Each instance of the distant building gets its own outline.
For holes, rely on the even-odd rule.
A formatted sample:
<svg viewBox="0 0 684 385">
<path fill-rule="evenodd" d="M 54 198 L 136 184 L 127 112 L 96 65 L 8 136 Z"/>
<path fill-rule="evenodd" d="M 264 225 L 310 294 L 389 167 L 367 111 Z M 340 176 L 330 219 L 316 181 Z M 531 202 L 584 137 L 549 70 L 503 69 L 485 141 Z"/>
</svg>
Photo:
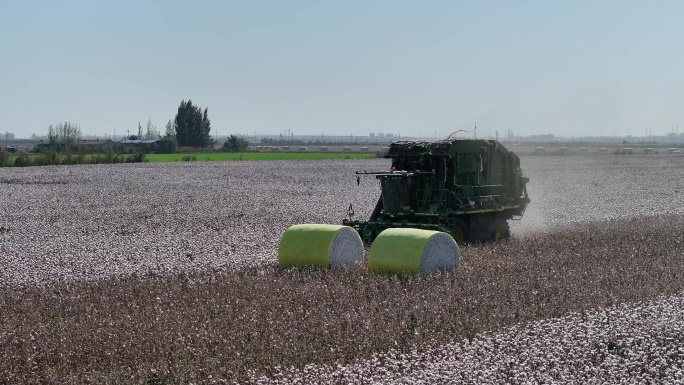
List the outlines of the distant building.
<svg viewBox="0 0 684 385">
<path fill-rule="evenodd" d="M 124 140 L 119 143 L 130 146 L 138 146 L 153 145 L 159 142 L 159 140 Z"/>
<path fill-rule="evenodd" d="M 129 140 L 123 140 L 119 143 L 125 146 L 130 149 L 138 149 L 143 152 L 151 152 L 156 151 L 158 144 L 161 140 L 133 140 L 127 139 Z"/>
<path fill-rule="evenodd" d="M 530 135 L 530 138 L 535 139 L 547 140 L 551 140 L 555 138 L 556 137 L 552 134 L 542 134 L 540 135 Z"/>
<path fill-rule="evenodd" d="M 104 150 L 108 149 L 112 149 L 117 143 L 108 139 L 104 140 L 94 139 L 96 140 L 84 139 L 78 142 L 78 147 L 84 147 L 90 149 Z"/>
</svg>

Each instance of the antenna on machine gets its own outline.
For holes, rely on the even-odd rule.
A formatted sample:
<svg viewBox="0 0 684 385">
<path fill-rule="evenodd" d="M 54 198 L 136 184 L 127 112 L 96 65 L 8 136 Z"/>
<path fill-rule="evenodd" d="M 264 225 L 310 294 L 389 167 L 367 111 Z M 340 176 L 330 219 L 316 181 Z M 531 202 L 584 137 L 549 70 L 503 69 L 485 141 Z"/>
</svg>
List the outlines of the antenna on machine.
<svg viewBox="0 0 684 385">
<path fill-rule="evenodd" d="M 462 129 L 451 133 L 446 139 L 447 140 L 451 139 L 452 136 L 460 132 L 469 133 L 467 132 L 472 132 L 476 139 L 476 131 L 477 127 L 475 122 L 475 124 L 474 129 L 470 131 Z"/>
</svg>

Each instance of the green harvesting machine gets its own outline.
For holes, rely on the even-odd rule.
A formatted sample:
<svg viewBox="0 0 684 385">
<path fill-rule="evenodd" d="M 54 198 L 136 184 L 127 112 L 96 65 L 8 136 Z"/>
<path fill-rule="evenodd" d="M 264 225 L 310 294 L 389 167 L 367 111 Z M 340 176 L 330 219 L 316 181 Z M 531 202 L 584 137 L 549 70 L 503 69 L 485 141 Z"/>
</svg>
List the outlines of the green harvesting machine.
<svg viewBox="0 0 684 385">
<path fill-rule="evenodd" d="M 510 237 L 509 220 L 521 219 L 529 200 L 525 184 L 530 180 L 522 175 L 519 157 L 495 140 L 471 139 L 448 139 L 435 141 L 399 141 L 391 143 L 385 157 L 392 159 L 391 170 L 377 172 L 357 171 L 357 184 L 361 175 L 375 176 L 380 182 L 381 194 L 369 220 L 355 220 L 353 206 L 349 208 L 348 218 L 343 221 L 343 225 L 350 226 L 358 232 L 364 242 L 373 242 L 380 232 L 389 228 L 413 228 L 439 231 L 448 233 L 458 242 L 498 240 Z"/>
</svg>

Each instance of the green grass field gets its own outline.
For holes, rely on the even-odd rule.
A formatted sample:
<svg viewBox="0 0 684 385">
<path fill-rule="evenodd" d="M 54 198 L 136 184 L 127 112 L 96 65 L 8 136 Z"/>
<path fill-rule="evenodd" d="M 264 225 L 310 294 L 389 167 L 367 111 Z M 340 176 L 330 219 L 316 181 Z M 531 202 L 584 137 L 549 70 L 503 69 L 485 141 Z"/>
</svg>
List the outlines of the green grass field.
<svg viewBox="0 0 684 385">
<path fill-rule="evenodd" d="M 146 155 L 146 159 L 150 162 L 182 162 L 184 157 L 196 157 L 196 161 L 237 161 L 242 160 L 247 161 L 268 160 L 266 161 L 287 160 L 301 160 L 324 159 L 363 159 L 376 157 L 374 153 L 309 153 L 287 152 L 281 152 L 277 153 L 199 153 L 177 154 L 150 154 Z"/>
</svg>

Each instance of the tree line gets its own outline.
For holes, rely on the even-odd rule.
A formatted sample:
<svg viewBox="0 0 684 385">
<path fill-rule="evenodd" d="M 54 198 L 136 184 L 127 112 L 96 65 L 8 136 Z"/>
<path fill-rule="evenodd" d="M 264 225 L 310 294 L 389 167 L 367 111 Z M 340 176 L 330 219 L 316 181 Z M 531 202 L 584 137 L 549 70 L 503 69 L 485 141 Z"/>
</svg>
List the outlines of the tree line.
<svg viewBox="0 0 684 385">
<path fill-rule="evenodd" d="M 174 118 L 168 121 L 164 135 L 160 133 L 149 119 L 144 133 L 139 121 L 137 134 L 127 136 L 127 140 L 158 140 L 157 152 L 166 153 L 174 153 L 178 147 L 208 148 L 214 146 L 215 141 L 211 136 L 211 123 L 209 116 L 208 108 L 203 109 L 189 100 L 182 100 Z M 76 148 L 82 137 L 80 126 L 70 122 L 65 122 L 49 126 L 48 133 L 49 147 L 59 151 Z M 236 152 L 245 150 L 249 144 L 245 138 L 234 135 L 230 136 L 223 145 L 223 150 Z"/>
</svg>

